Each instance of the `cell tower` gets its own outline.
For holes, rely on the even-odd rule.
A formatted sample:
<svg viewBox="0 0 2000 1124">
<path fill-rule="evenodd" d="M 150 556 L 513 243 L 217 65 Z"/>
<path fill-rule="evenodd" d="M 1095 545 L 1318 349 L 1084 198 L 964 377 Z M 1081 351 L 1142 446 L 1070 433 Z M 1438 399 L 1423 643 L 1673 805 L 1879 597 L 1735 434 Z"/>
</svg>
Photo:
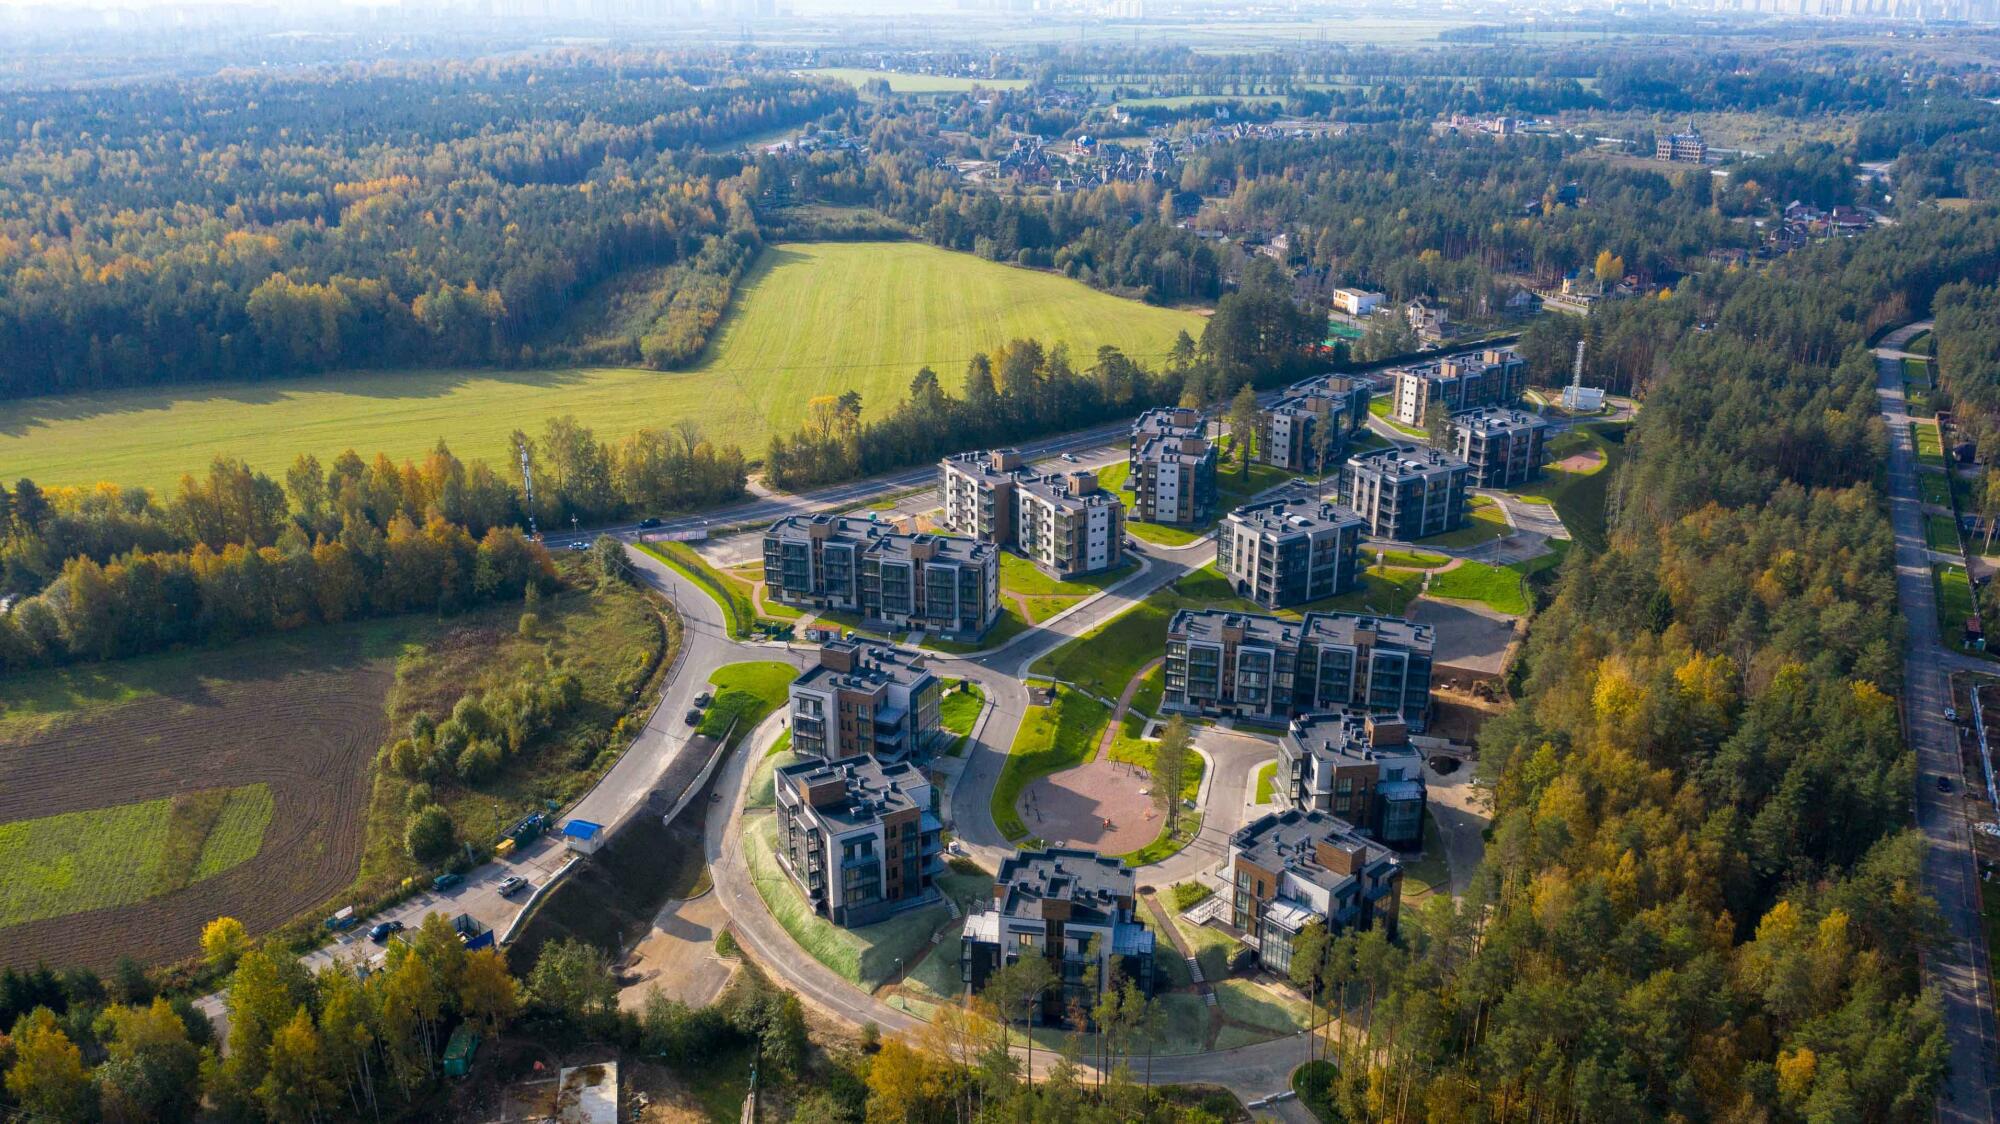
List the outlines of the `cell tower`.
<svg viewBox="0 0 2000 1124">
<path fill-rule="evenodd" d="M 1561 400 L 1565 409 L 1581 412 L 1595 412 L 1603 408 L 1604 393 L 1603 389 L 1589 388 L 1583 385 L 1583 366 L 1586 344 L 1584 339 L 1580 338 L 1576 346 L 1571 384 L 1564 389 Z"/>
<path fill-rule="evenodd" d="M 531 537 L 538 540 L 539 536 L 533 512 L 534 500 L 530 451 L 526 441 L 522 440 L 518 447 L 526 509 L 530 525 Z"/>
</svg>

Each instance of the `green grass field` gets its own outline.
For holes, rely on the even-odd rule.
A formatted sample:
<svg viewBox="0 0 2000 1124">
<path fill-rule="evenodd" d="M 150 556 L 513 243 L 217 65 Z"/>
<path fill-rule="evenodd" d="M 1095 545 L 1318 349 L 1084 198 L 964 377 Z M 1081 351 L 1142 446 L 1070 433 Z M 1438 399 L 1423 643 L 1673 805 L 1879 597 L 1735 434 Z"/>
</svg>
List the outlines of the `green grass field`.
<svg viewBox="0 0 2000 1124">
<path fill-rule="evenodd" d="M 976 88 L 993 89 L 1022 89 L 1028 85 L 1027 79 L 980 79 L 857 68 L 819 68 L 800 71 L 803 75 L 832 79 L 860 87 L 872 80 L 886 80 L 892 92 L 899 94 L 924 94 L 965 92 Z"/>
<path fill-rule="evenodd" d="M 203 470 L 215 453 L 238 456 L 278 478 L 300 452 L 316 453 L 323 465 L 344 449 L 417 459 L 443 436 L 462 457 L 484 459 L 505 473 L 516 460 L 507 439 L 516 428 L 538 435 L 547 419 L 569 413 L 607 439 L 691 417 L 713 441 L 737 443 L 751 456 L 761 455 L 771 434 L 796 429 L 812 395 L 859 390 L 869 416 L 878 417 L 903 397 L 916 369 L 927 364 L 954 390 L 971 355 L 1023 336 L 1068 344 L 1072 357 L 1093 356 L 1100 344 L 1113 344 L 1155 366 L 1180 329 L 1199 335 L 1200 317 L 1110 296 L 1055 274 L 1020 269 L 916 243 L 781 244 L 767 249 L 744 279 L 716 338 L 694 370 L 672 373 L 626 368 L 373 371 L 244 383 L 221 383 L 23 400 L 0 404 L 0 459 L 10 479 L 27 476 L 45 485 L 104 481 L 170 488 L 184 472 Z"/>
<path fill-rule="evenodd" d="M 1966 570 L 1960 565 L 1934 565 L 1933 571 L 1940 627 L 1946 643 L 1956 645 L 1967 619 L 1977 614 L 1973 594 Z"/>
<path fill-rule="evenodd" d="M 943 698 L 940 705 L 940 724 L 945 730 L 962 737 L 970 734 L 985 701 L 984 696 L 978 685 L 969 681 L 957 681 L 959 686 Z"/>
<path fill-rule="evenodd" d="M 273 796 L 267 784 L 256 784 L 233 789 L 211 789 L 143 802 L 0 824 L 0 853 L 8 857 L 0 872 L 0 927 L 137 902 L 218 875 L 256 856 L 273 812 Z"/>
<path fill-rule="evenodd" d="M 1522 589 L 1523 571 L 1513 566 L 1502 567 L 1467 560 L 1456 567 L 1432 575 L 1429 592 L 1433 596 L 1446 599 L 1480 602 L 1499 612 L 1517 616 L 1525 615 L 1529 607 Z"/>
<path fill-rule="evenodd" d="M 709 681 L 715 688 L 715 701 L 706 709 L 697 731 L 712 736 L 720 736 L 734 720 L 740 724 L 739 734 L 745 733 L 773 711 L 786 704 L 790 685 L 799 672 L 789 664 L 773 661 L 754 661 L 726 665 L 712 674 Z"/>
<path fill-rule="evenodd" d="M 1404 568 L 1433 568 L 1443 565 L 1450 560 L 1447 556 L 1420 551 L 1384 550 L 1371 550 L 1366 552 L 1376 556 L 1376 561 L 1379 565 Z"/>
<path fill-rule="evenodd" d="M 1549 501 L 1574 540 L 1594 552 L 1601 552 L 1607 544 L 1606 500 L 1615 469 L 1624 454 L 1624 441 L 1628 426 L 1605 424 L 1578 427 L 1558 440 L 1557 444 L 1569 439 L 1572 434 L 1580 434 L 1604 456 L 1602 464 L 1587 473 L 1569 473 L 1551 468 L 1545 471 L 1542 479 L 1518 490 L 1521 496 Z"/>
<path fill-rule="evenodd" d="M 1091 761 L 1110 711 L 1098 701 L 1074 691 L 1062 691 L 1053 706 L 1031 706 L 1019 727 L 989 804 L 997 828 L 1010 840 L 1018 840 L 1029 835 L 1015 808 L 1023 789 L 1038 778 Z"/>
<path fill-rule="evenodd" d="M 1926 542 L 1930 549 L 1949 552 L 1957 552 L 1960 548 L 1959 536 L 1953 521 L 1948 515 L 1930 514 L 1925 517 L 1924 527 Z"/>
<path fill-rule="evenodd" d="M 1255 802 L 1260 805 L 1272 803 L 1275 793 L 1276 773 L 1278 762 L 1274 760 L 1266 763 L 1259 768 L 1256 777 Z"/>
<path fill-rule="evenodd" d="M 1499 506 L 1490 504 L 1471 507 L 1465 522 L 1459 529 L 1423 538 L 1422 542 L 1439 547 L 1462 549 L 1504 537 L 1513 532 Z"/>
<path fill-rule="evenodd" d="M 1937 425 L 1929 422 L 1913 422 L 1912 427 L 1914 447 L 1919 463 L 1926 466 L 1943 468 L 1944 462 L 1941 441 Z"/>
<path fill-rule="evenodd" d="M 1923 503 L 1949 509 L 1951 505 L 1950 489 L 1946 478 L 1937 474 L 1919 473 L 1917 477 L 1921 499 Z"/>
</svg>

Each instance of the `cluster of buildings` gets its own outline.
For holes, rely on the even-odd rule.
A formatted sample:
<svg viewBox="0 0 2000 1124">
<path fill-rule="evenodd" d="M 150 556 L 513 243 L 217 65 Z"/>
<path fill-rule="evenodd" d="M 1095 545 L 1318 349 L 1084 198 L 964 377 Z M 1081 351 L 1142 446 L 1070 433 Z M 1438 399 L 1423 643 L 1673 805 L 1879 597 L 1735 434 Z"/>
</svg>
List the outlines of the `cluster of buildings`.
<svg viewBox="0 0 2000 1124">
<path fill-rule="evenodd" d="M 1845 205 L 1837 205 L 1829 211 L 1795 200 L 1785 206 L 1778 219 L 1765 236 L 1766 249 L 1773 254 L 1788 253 L 1819 241 L 1837 237 L 1848 237 L 1864 232 L 1874 225 L 1875 217 L 1871 212 Z"/>
<path fill-rule="evenodd" d="M 1442 409 L 1451 414 L 1484 406 L 1501 405 L 1518 401 L 1526 387 L 1526 362 L 1510 348 L 1488 348 L 1476 353 L 1456 355 L 1398 369 L 1393 375 L 1392 416 L 1405 426 L 1424 427 L 1432 409 Z"/>
<path fill-rule="evenodd" d="M 1338 462 L 1347 452 L 1351 440 L 1366 424 L 1372 387 L 1365 379 L 1328 375 L 1296 384 L 1260 415 L 1256 446 L 1258 461 L 1291 472 L 1323 472 L 1326 464 Z"/>
<path fill-rule="evenodd" d="M 1198 410 L 1164 406 L 1144 412 L 1135 422 L 1130 433 L 1126 489 L 1134 493 L 1133 512 L 1139 521 L 1162 524 L 1190 524 L 1203 522 L 1215 512 L 1219 493 L 1217 479 L 1218 449 L 1207 437 L 1207 423 Z"/>
<path fill-rule="evenodd" d="M 1027 467 L 1016 450 L 1002 449 L 955 454 L 941 461 L 944 529 L 982 543 L 1015 549 L 1051 577 L 1065 579 L 1114 568 L 1122 562 L 1125 516 L 1121 499 L 1099 487 L 1094 473 L 1082 470 L 1042 475 Z"/>
</svg>

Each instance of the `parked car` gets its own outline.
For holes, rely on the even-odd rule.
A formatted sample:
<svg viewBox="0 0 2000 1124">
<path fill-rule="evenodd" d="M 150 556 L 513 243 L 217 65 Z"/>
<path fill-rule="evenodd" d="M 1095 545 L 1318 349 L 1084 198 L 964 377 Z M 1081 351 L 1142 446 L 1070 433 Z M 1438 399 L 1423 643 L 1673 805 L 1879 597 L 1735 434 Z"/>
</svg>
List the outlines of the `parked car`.
<svg viewBox="0 0 2000 1124">
<path fill-rule="evenodd" d="M 1070 463 L 1077 463 L 1081 460 L 1075 453 L 1062 453 L 1061 459 Z"/>
<path fill-rule="evenodd" d="M 1947 721 L 1954 722 L 1958 721 L 1958 715 L 1954 707 L 1948 706 L 1944 708 L 1944 716 Z"/>
<path fill-rule="evenodd" d="M 696 707 L 704 708 L 712 704 L 713 700 L 712 694 L 708 692 L 702 692 L 696 696 L 693 702 Z"/>
<path fill-rule="evenodd" d="M 509 897 L 526 888 L 528 884 L 525 879 L 519 876 L 511 875 L 502 880 L 498 886 L 498 891 L 502 897 Z"/>
<path fill-rule="evenodd" d="M 569 549 L 573 551 L 580 552 L 588 551 L 590 548 L 590 544 L 580 540 L 570 543 Z"/>
<path fill-rule="evenodd" d="M 687 712 L 684 719 L 686 724 L 691 727 L 696 726 L 700 723 L 702 716 L 702 711 L 698 708 L 690 708 Z"/>
<path fill-rule="evenodd" d="M 1939 775 L 1936 779 L 1938 790 L 1942 793 L 1950 794 L 1953 790 L 1953 787 L 1949 779 L 1943 775 Z"/>
<path fill-rule="evenodd" d="M 649 517 L 640 520 L 637 525 L 641 529 L 655 529 L 661 526 L 661 521 L 657 518 Z"/>
<path fill-rule="evenodd" d="M 377 924 L 370 929 L 368 934 L 371 941 L 380 944 L 386 943 L 390 936 L 404 930 L 405 926 L 401 920 L 389 920 Z"/>
<path fill-rule="evenodd" d="M 437 876 L 433 880 L 433 889 L 438 892 L 442 892 L 462 884 L 464 880 L 462 875 L 448 872 Z"/>
</svg>

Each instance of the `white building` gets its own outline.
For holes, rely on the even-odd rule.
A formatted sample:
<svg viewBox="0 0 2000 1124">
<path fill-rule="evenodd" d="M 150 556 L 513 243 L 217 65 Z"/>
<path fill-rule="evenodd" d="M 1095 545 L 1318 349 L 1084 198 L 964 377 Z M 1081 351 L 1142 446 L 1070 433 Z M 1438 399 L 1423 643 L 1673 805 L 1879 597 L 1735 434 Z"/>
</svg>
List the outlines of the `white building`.
<svg viewBox="0 0 2000 1124">
<path fill-rule="evenodd" d="M 1379 292 L 1347 288 L 1336 288 L 1333 293 L 1332 300 L 1333 306 L 1336 310 L 1355 317 L 1364 317 L 1372 314 L 1385 299 L 1385 295 Z"/>
</svg>

